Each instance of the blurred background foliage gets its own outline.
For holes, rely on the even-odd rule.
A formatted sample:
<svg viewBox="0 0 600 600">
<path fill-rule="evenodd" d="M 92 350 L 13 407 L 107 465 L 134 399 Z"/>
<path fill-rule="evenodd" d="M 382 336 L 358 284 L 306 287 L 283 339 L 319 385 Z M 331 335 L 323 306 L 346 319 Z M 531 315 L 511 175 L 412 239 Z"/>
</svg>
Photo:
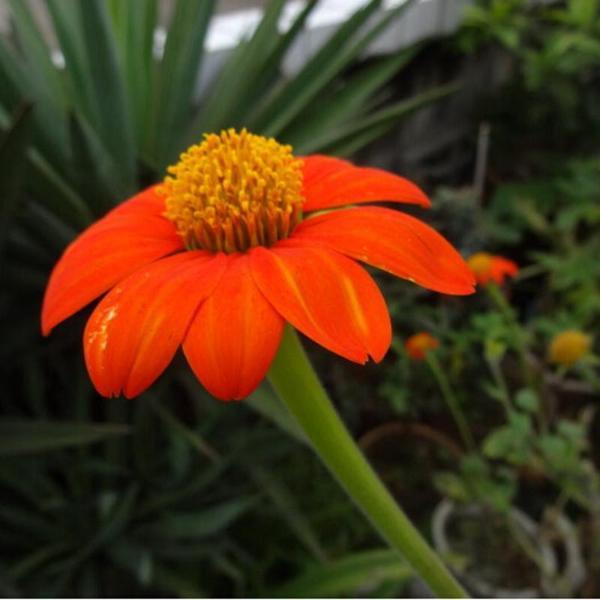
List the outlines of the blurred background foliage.
<svg viewBox="0 0 600 600">
<path fill-rule="evenodd" d="M 418 43 L 390 56 L 364 59 L 364 50 L 413 3 L 380 13 L 381 1 L 366 2 L 293 77 L 284 75 L 281 64 L 317 2 L 309 2 L 286 33 L 277 28 L 285 1 L 271 0 L 257 29 L 233 51 L 212 82 L 198 93 L 206 31 L 218 5 L 211 0 L 177 0 L 168 26 L 163 53 L 154 51 L 157 0 L 45 0 L 44 6 L 65 64 L 57 63 L 26 2 L 5 0 L 10 12 L 12 31 L 0 39 L 0 323 L 0 369 L 5 387 L 0 402 L 0 594 L 7 596 L 398 596 L 422 593 L 401 561 L 385 548 L 317 461 L 266 385 L 243 404 L 223 404 L 209 398 L 178 358 L 159 384 L 134 402 L 100 399 L 92 389 L 83 366 L 80 338 L 86 310 L 43 340 L 39 332 L 39 307 L 49 271 L 65 246 L 88 224 L 140 188 L 159 179 L 178 153 L 207 131 L 243 126 L 292 144 L 299 153 L 323 152 L 402 166 L 432 194 L 435 208 L 428 217 L 468 255 L 482 249 L 513 257 L 523 268 L 500 306 L 484 290 L 469 298 L 440 297 L 382 274 L 377 275 L 391 309 L 396 339 L 384 363 L 358 368 L 309 345 L 312 358 L 352 430 L 388 485 L 423 530 L 434 535 L 441 501 L 482 509 L 487 523 L 499 523 L 482 556 L 477 512 L 457 519 L 451 532 L 455 543 L 447 557 L 476 593 L 483 588 L 473 575 L 546 594 L 598 595 L 600 494 L 598 472 L 598 358 L 591 352 L 569 368 L 549 363 L 546 349 L 554 335 L 566 329 L 599 331 L 600 113 L 600 6 L 596 0 L 532 3 L 521 0 L 480 0 L 469 5 L 460 28 L 450 36 Z M 430 373 L 430 364 L 410 361 L 402 340 L 421 329 L 442 341 L 435 357 L 471 425 L 478 447 L 467 452 L 444 405 L 445 390 Z M 571 570 L 562 558 L 551 573 L 538 556 L 551 547 L 561 557 L 567 542 L 578 549 Z M 511 529 L 517 506 L 539 524 L 525 541 Z"/>
</svg>

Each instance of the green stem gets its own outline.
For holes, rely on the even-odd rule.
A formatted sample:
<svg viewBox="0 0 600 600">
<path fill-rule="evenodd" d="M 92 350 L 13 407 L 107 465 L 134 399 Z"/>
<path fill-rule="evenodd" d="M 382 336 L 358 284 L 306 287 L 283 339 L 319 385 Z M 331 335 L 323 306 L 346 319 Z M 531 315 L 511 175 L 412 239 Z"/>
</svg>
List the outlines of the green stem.
<svg viewBox="0 0 600 600">
<path fill-rule="evenodd" d="M 494 282 L 490 282 L 484 286 L 492 301 L 503 316 L 512 331 L 524 378 L 530 388 L 536 389 L 534 379 L 531 373 L 527 358 L 527 349 L 522 329 L 512 308 L 506 299 L 501 289 Z"/>
<path fill-rule="evenodd" d="M 462 438 L 465 447 L 470 451 L 475 451 L 476 446 L 472 434 L 457 397 L 454 393 L 448 379 L 434 353 L 428 351 L 425 355 L 425 359 L 437 382 Z"/>
<path fill-rule="evenodd" d="M 489 296 L 498 309 L 513 332 L 522 372 L 526 383 L 529 388 L 539 393 L 539 387 L 532 373 L 527 357 L 527 344 L 525 339 L 524 332 L 513 309 L 507 300 L 499 286 L 492 282 L 490 282 L 484 286 Z M 548 428 L 546 412 L 545 408 L 541 406 L 537 416 L 540 428 L 542 432 L 547 432 Z"/>
<path fill-rule="evenodd" d="M 513 409 L 509 389 L 501 369 L 499 360 L 487 357 L 486 360 L 496 384 L 500 392 L 499 399 L 502 404 L 507 417 L 512 413 Z"/>
<path fill-rule="evenodd" d="M 437 595 L 454 599 L 468 596 L 394 500 L 371 467 L 345 427 L 313 369 L 294 330 L 287 327 L 280 348 L 269 373 L 269 378 L 274 388 L 284 403 L 299 423 L 318 454 L 352 499 L 370 520 L 379 533 L 386 539 L 390 546 L 400 552 L 408 562 Z"/>
</svg>

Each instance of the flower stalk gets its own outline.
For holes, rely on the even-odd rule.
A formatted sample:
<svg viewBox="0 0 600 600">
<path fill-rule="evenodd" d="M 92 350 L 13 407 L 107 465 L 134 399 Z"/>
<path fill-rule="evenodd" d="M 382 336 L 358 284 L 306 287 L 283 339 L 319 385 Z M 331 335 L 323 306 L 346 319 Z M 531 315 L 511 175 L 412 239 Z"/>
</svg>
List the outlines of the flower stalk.
<svg viewBox="0 0 600 600">
<path fill-rule="evenodd" d="M 473 436 L 465 416 L 460 405 L 460 403 L 453 390 L 444 371 L 437 358 L 433 352 L 426 352 L 425 359 L 439 387 L 443 397 L 450 411 L 461 436 L 465 448 L 470 451 L 475 451 L 476 447 Z"/>
<path fill-rule="evenodd" d="M 353 440 L 339 416 L 308 359 L 295 331 L 289 326 L 285 329 L 280 349 L 269 371 L 269 379 L 278 395 L 301 426 L 319 456 L 356 504 L 361 509 L 384 539 L 405 558 L 415 571 L 439 597 L 466 598 L 466 593 L 414 526 L 385 487 Z"/>
</svg>

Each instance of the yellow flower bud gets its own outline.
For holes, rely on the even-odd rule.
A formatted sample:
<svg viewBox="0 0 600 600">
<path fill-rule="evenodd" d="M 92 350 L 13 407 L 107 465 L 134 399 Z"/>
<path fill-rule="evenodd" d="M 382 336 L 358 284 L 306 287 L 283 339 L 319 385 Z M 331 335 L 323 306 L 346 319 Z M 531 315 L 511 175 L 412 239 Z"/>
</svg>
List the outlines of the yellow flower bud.
<svg viewBox="0 0 600 600">
<path fill-rule="evenodd" d="M 587 353 L 591 345 L 591 337 L 578 330 L 566 330 L 554 336 L 550 343 L 548 352 L 550 361 L 556 363 L 567 366 L 571 366 Z"/>
</svg>

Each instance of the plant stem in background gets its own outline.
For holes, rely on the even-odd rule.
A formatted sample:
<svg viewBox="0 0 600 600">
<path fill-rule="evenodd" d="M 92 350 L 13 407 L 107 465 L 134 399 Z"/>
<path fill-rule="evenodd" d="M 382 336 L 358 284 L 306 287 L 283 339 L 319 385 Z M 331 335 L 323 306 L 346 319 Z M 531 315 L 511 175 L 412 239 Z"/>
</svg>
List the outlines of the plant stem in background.
<svg viewBox="0 0 600 600">
<path fill-rule="evenodd" d="M 509 390 L 505 379 L 501 369 L 499 359 L 496 358 L 486 357 L 486 361 L 489 367 L 497 387 L 500 392 L 498 398 L 502 404 L 502 405 L 507 417 L 509 416 L 513 409 Z"/>
<path fill-rule="evenodd" d="M 525 338 L 524 332 L 520 325 L 513 309 L 506 299 L 500 287 L 493 282 L 489 282 L 484 287 L 493 303 L 503 316 L 510 327 L 513 334 L 520 363 L 522 372 L 527 386 L 534 391 L 539 391 L 537 383 L 528 361 L 527 354 L 527 344 Z M 537 414 L 539 426 L 542 432 L 546 432 L 548 429 L 546 409 L 542 405 Z"/>
<path fill-rule="evenodd" d="M 512 331 L 524 378 L 528 386 L 535 390 L 535 383 L 527 359 L 527 350 L 523 332 L 514 312 L 499 286 L 492 281 L 483 286 L 491 300 L 496 307 L 503 316 L 510 327 Z"/>
<path fill-rule="evenodd" d="M 458 598 L 467 597 L 465 592 L 413 525 L 380 480 L 350 435 L 321 384 L 294 330 L 288 326 L 285 331 L 280 348 L 269 373 L 270 382 L 284 403 L 299 423 L 321 459 L 387 542 L 402 555 L 434 592 L 441 597 Z"/>
<path fill-rule="evenodd" d="M 462 410 L 458 399 L 454 393 L 447 377 L 433 351 L 425 353 L 425 359 L 442 393 L 442 395 L 451 413 L 462 438 L 465 448 L 470 451 L 476 451 L 476 446 L 470 428 Z"/>
</svg>

